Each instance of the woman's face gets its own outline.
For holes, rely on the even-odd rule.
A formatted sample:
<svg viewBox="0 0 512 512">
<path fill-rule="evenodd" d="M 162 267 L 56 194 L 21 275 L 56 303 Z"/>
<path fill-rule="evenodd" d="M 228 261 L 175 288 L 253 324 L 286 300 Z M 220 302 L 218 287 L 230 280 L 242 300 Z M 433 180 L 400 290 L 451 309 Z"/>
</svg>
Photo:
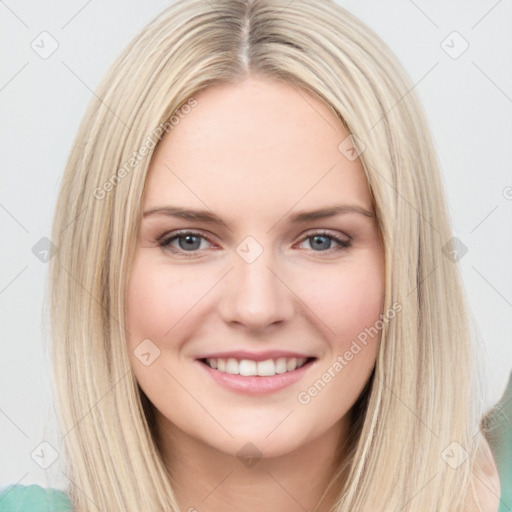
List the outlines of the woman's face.
<svg viewBox="0 0 512 512">
<path fill-rule="evenodd" d="M 163 138 L 152 157 L 143 200 L 143 216 L 127 294 L 127 325 L 131 364 L 137 380 L 156 410 L 159 428 L 182 435 L 233 456 L 249 446 L 268 457 L 286 454 L 347 424 L 347 413 L 361 392 L 373 369 L 380 337 L 370 330 L 383 314 L 384 276 L 383 249 L 362 164 L 348 148 L 348 133 L 327 106 L 315 98 L 284 83 L 261 78 L 252 78 L 235 85 L 215 85 L 195 96 L 198 104 Z"/>
</svg>

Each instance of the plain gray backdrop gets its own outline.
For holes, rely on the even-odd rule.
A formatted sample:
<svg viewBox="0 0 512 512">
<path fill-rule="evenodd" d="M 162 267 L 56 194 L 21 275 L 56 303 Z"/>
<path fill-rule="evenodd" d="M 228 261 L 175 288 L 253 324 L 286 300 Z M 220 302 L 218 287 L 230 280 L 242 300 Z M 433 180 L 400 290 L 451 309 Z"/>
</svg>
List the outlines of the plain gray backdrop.
<svg viewBox="0 0 512 512">
<path fill-rule="evenodd" d="M 59 452 L 50 384 L 44 311 L 47 264 L 38 257 L 37 243 L 44 237 L 50 237 L 52 216 L 59 184 L 70 147 L 85 109 L 108 65 L 143 25 L 169 5 L 170 1 L 80 0 L 47 2 L 0 0 L 2 66 L 0 70 L 1 189 L 0 204 L 2 263 L 0 267 L 0 299 L 2 318 L 0 373 L 0 487 L 16 482 L 65 488 L 67 481 L 62 472 L 62 456 L 46 470 L 36 463 L 41 441 L 47 442 Z M 488 374 L 489 389 L 485 398 L 488 408 L 498 401 L 504 390 L 512 365 L 512 271 L 512 143 L 512 3 L 493 0 L 472 1 L 340 0 L 340 4 L 362 19 L 385 40 L 404 65 L 425 108 L 439 156 L 455 236 L 468 248 L 459 263 L 482 345 L 482 367 Z"/>
</svg>

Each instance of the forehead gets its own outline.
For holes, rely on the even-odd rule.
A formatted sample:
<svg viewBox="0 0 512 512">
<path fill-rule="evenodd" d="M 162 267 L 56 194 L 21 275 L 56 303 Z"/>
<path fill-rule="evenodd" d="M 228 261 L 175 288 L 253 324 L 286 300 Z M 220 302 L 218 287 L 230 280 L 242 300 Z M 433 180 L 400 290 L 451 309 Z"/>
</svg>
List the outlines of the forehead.
<svg viewBox="0 0 512 512">
<path fill-rule="evenodd" d="M 331 109 L 323 102 L 303 89 L 278 81 L 266 78 L 250 78 L 238 84 L 215 85 L 194 96 L 198 103 L 172 131 L 165 135 L 155 151 L 149 169 L 145 191 L 145 205 L 154 207 L 178 203 L 200 208 L 210 208 L 217 212 L 241 214 L 258 211 L 274 216 L 296 204 L 301 208 L 316 207 L 319 203 L 350 202 L 371 209 L 371 199 L 363 169 L 359 160 L 350 161 L 337 147 L 349 134 Z"/>
</svg>

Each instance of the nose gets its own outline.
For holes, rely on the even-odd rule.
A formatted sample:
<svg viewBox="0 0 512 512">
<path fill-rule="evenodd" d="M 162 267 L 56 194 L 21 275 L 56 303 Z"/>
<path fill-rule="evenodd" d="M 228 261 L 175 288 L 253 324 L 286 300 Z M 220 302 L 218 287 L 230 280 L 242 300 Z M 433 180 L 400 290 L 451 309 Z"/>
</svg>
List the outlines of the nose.
<svg viewBox="0 0 512 512">
<path fill-rule="evenodd" d="M 273 325 L 283 323 L 291 318 L 294 312 L 294 295 L 278 267 L 269 250 L 265 250 L 255 261 L 248 263 L 235 253 L 233 268 L 225 278 L 218 309 L 223 320 L 228 324 L 243 326 L 252 331 L 262 331 Z"/>
</svg>

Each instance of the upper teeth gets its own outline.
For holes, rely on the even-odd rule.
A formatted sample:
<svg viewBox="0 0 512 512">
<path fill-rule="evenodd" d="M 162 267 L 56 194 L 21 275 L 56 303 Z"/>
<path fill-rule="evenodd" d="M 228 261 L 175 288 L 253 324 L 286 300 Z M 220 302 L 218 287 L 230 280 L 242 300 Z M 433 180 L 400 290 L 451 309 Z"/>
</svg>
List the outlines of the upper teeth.
<svg viewBox="0 0 512 512">
<path fill-rule="evenodd" d="M 238 374 L 244 376 L 271 376 L 292 371 L 300 367 L 306 362 L 307 358 L 280 358 L 275 360 L 271 359 L 257 362 L 253 360 L 246 359 L 238 360 L 234 358 L 222 359 L 223 358 L 206 359 L 207 364 L 212 368 L 230 374 Z"/>
</svg>

